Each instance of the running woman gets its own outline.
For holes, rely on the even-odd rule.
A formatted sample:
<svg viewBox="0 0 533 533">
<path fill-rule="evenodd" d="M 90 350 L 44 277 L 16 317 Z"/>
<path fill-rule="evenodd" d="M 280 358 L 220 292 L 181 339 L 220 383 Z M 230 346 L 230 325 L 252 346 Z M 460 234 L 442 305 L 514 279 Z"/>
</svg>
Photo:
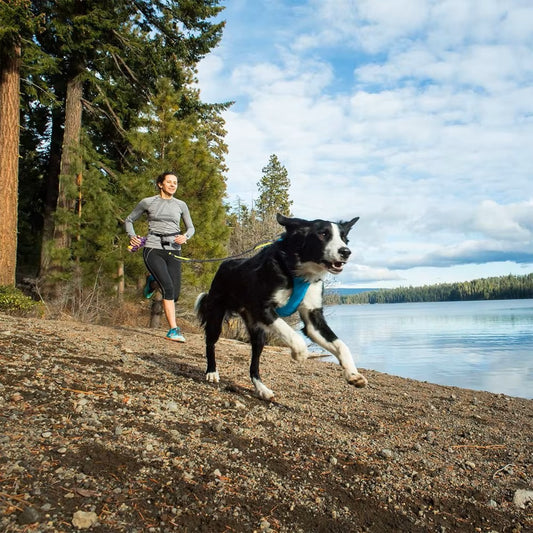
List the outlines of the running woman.
<svg viewBox="0 0 533 533">
<path fill-rule="evenodd" d="M 130 245 L 135 248 L 142 245 L 141 237 L 136 234 L 133 223 L 145 213 L 147 217 L 149 226 L 148 234 L 143 249 L 143 258 L 149 274 L 144 291 L 145 297 L 150 298 L 154 292 L 154 281 L 158 284 L 162 293 L 163 309 L 170 328 L 166 336 L 167 339 L 179 342 L 185 342 L 185 338 L 177 326 L 176 319 L 176 303 L 180 295 L 181 283 L 181 261 L 175 257 L 181 255 L 181 246 L 187 242 L 193 235 L 195 231 L 188 208 L 185 202 L 174 197 L 178 184 L 178 177 L 172 172 L 164 172 L 156 178 L 156 186 L 159 190 L 159 194 L 142 199 L 128 216 L 125 221 L 125 229 L 130 237 Z M 181 232 L 181 220 L 185 227 L 185 231 Z"/>
</svg>

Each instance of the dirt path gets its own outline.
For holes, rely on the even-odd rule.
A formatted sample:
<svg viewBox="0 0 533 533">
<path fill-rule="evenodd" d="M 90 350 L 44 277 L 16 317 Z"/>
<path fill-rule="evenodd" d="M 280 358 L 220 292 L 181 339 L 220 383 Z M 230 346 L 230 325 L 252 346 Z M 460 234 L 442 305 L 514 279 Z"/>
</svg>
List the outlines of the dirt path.
<svg viewBox="0 0 533 533">
<path fill-rule="evenodd" d="M 533 401 L 413 381 L 365 370 L 370 386 L 359 391 L 344 383 L 339 366 L 316 360 L 293 363 L 286 348 L 266 348 L 262 365 L 263 380 L 278 396 L 270 404 L 255 398 L 247 376 L 249 353 L 247 344 L 222 339 L 218 353 L 221 383 L 215 386 L 204 381 L 203 340 L 199 333 L 188 332 L 186 345 L 165 341 L 163 333 L 141 328 L 114 328 L 67 322 L 15 318 L 0 314 L 0 530 L 46 532 L 85 529 L 95 532 L 340 532 L 518 532 L 533 531 L 533 503 L 527 503 L 533 492 Z"/>
</svg>

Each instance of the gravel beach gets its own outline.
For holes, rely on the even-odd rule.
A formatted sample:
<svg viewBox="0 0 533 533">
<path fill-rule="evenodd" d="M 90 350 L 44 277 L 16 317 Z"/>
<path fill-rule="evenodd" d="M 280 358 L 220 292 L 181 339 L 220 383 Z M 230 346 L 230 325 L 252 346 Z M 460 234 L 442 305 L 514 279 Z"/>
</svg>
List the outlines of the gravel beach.
<svg viewBox="0 0 533 533">
<path fill-rule="evenodd" d="M 267 347 L 262 358 L 262 380 L 277 394 L 273 402 L 256 399 L 248 378 L 249 348 L 245 343 L 221 338 L 217 354 L 221 384 L 205 383 L 203 334 L 192 324 L 182 324 L 188 343 L 167 342 L 162 331 L 136 327 L 104 327 L 68 321 L 18 318 L 0 314 L 0 532 L 66 532 L 84 530 L 95 532 L 343 532 L 533 532 L 533 400 L 430 384 L 360 369 L 370 382 L 366 389 L 355 389 L 344 382 L 339 366 L 313 358 L 296 364 L 285 347 Z"/>
</svg>

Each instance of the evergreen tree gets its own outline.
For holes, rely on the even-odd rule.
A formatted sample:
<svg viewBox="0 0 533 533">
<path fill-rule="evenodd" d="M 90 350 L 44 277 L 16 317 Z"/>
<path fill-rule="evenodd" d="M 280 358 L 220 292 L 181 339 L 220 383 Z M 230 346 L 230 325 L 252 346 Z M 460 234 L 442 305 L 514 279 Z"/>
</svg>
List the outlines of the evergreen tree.
<svg viewBox="0 0 533 533">
<path fill-rule="evenodd" d="M 136 187 L 137 197 L 128 194 L 129 205 L 124 207 L 123 213 L 127 214 L 141 197 L 156 194 L 153 185 L 155 177 L 163 171 L 174 171 L 178 177 L 178 190 L 175 196 L 187 202 L 196 231 L 195 235 L 183 249 L 184 256 L 201 260 L 225 256 L 228 229 L 224 222 L 226 213 L 222 203 L 226 188 L 223 173 L 222 155 L 226 149 L 220 138 L 213 143 L 213 130 L 209 123 L 209 114 L 181 114 L 181 108 L 187 88 L 177 91 L 173 88 L 171 81 L 165 78 L 158 81 L 156 94 L 143 113 L 145 118 L 144 125 L 132 138 L 133 146 L 145 153 L 145 161 L 140 175 L 143 181 L 143 193 Z M 207 287 L 218 265 L 214 262 L 197 263 L 184 261 L 183 278 L 185 282 L 201 288 Z M 135 257 L 126 256 L 126 274 L 134 261 L 141 261 Z M 221 126 L 217 119 L 217 127 Z"/>
<path fill-rule="evenodd" d="M 274 238 L 283 231 L 276 219 L 276 214 L 280 213 L 289 216 L 292 202 L 289 197 L 290 182 L 286 168 L 281 163 L 275 154 L 270 156 L 268 165 L 262 168 L 262 177 L 257 184 L 259 196 L 252 210 L 240 203 L 229 218 L 231 228 L 230 245 L 230 254 L 237 254 L 252 248 L 259 243 Z"/>
<path fill-rule="evenodd" d="M 210 19 L 221 11 L 217 0 L 205 0 L 196 2 L 121 0 L 111 3 L 101 0 L 79 2 L 34 0 L 31 7 L 43 18 L 42 29 L 34 36 L 43 54 L 49 59 L 47 72 L 37 69 L 28 73 L 29 86 L 42 88 L 25 110 L 34 109 L 40 104 L 46 111 L 47 129 L 47 169 L 38 173 L 43 185 L 43 206 L 38 208 L 43 218 L 43 250 L 41 265 L 44 272 L 50 272 L 49 263 L 53 258 L 67 275 L 74 258 L 78 264 L 83 255 L 78 239 L 92 223 L 87 217 L 98 212 L 86 205 L 96 194 L 88 188 L 96 185 L 101 205 L 117 203 L 112 199 L 101 196 L 121 192 L 121 174 L 137 175 L 145 157 L 132 149 L 128 135 L 140 126 L 140 110 L 156 92 L 156 83 L 163 76 L 168 76 L 176 90 L 188 83 L 188 71 L 220 40 L 223 23 L 212 23 Z M 197 94 L 184 92 L 180 114 L 212 114 L 211 124 L 214 131 L 221 128 L 215 121 L 219 107 L 202 105 Z M 35 172 L 22 176 L 35 186 Z M 38 137 L 38 133 L 24 136 L 30 144 Z M 23 150 L 30 154 L 34 147 L 28 143 Z M 27 90 L 24 96 L 29 102 L 31 90 Z M 100 217 L 93 224 L 102 222 Z"/>
<path fill-rule="evenodd" d="M 0 1 L 0 167 L 0 246 L 0 285 L 14 285 L 16 275 L 18 200 L 19 138 L 20 122 L 20 77 L 22 41 L 30 35 L 35 22 L 30 11 L 30 3 L 25 0 Z"/>
<path fill-rule="evenodd" d="M 268 165 L 262 168 L 263 175 L 257 184 L 258 186 L 259 197 L 255 205 L 255 207 L 260 217 L 265 221 L 275 219 L 276 212 L 284 215 L 289 216 L 292 203 L 289 197 L 289 192 L 290 182 L 286 168 L 280 162 L 276 155 L 272 154 L 269 159 Z"/>
</svg>

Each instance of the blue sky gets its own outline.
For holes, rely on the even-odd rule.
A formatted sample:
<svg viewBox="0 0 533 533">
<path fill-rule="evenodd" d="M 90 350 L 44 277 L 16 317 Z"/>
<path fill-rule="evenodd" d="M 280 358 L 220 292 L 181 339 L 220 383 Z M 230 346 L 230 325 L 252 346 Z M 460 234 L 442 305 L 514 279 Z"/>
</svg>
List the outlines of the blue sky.
<svg viewBox="0 0 533 533">
<path fill-rule="evenodd" d="M 235 0 L 224 2 L 226 26 L 221 44 L 201 62 L 198 75 L 202 99 L 208 102 L 236 101 L 224 115 L 227 131 L 228 201 L 249 204 L 257 197 L 257 183 L 271 154 L 276 154 L 288 171 L 295 217 L 343 220 L 361 216 L 349 237 L 353 256 L 336 282 L 344 286 L 391 287 L 461 281 L 482 277 L 533 273 L 533 2 L 527 0 Z"/>
</svg>

